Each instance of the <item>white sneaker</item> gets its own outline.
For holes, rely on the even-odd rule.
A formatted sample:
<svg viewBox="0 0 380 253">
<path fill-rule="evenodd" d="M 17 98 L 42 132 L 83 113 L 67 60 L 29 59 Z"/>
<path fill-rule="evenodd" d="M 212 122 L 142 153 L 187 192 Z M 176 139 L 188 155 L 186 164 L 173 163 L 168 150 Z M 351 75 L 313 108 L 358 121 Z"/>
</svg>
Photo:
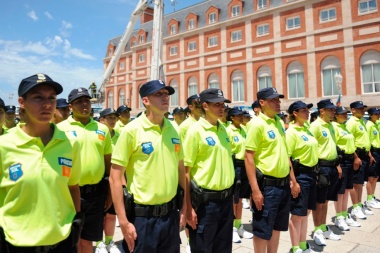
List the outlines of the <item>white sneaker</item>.
<svg viewBox="0 0 380 253">
<path fill-rule="evenodd" d="M 109 253 L 121 253 L 121 252 L 118 247 L 115 243 L 114 241 L 111 241 L 109 245 L 106 246 L 107 249 Z"/>
<path fill-rule="evenodd" d="M 186 249 L 186 253 L 191 253 L 191 248 L 189 244 L 187 244 Z"/>
<path fill-rule="evenodd" d="M 361 207 L 360 206 L 356 206 L 358 207 L 352 209 L 351 214 L 353 216 L 358 219 L 364 219 L 368 218 L 366 216 L 363 212 Z"/>
<path fill-rule="evenodd" d="M 348 216 L 345 220 L 345 221 L 348 226 L 355 227 L 361 227 L 361 224 L 353 219 L 352 218 L 350 214 L 348 214 Z"/>
<path fill-rule="evenodd" d="M 323 232 L 323 234 L 324 238 L 335 241 L 337 241 L 341 239 L 339 235 L 337 235 L 328 227 L 327 226 L 327 230 Z"/>
<path fill-rule="evenodd" d="M 326 246 L 326 242 L 321 229 L 316 230 L 318 231 L 314 231 L 313 238 L 314 241 L 317 245 L 322 246 Z"/>
<path fill-rule="evenodd" d="M 340 229 L 344 231 L 349 231 L 350 229 L 345 221 L 344 217 L 342 216 L 340 216 L 336 218 L 335 221 L 335 226 L 336 226 Z"/>
<path fill-rule="evenodd" d="M 366 215 L 374 215 L 374 212 L 367 207 L 368 206 L 363 205 L 362 210 L 362 212 Z"/>
<path fill-rule="evenodd" d="M 366 205 L 369 207 L 377 209 L 380 209 L 380 202 L 376 201 L 373 197 L 373 199 L 369 201 L 366 201 Z"/>
<path fill-rule="evenodd" d="M 249 199 L 247 199 L 243 198 L 242 203 L 243 210 L 244 209 L 250 209 L 250 203 Z"/>
<path fill-rule="evenodd" d="M 300 248 L 299 248 L 293 253 L 301 253 L 304 251 Z M 294 252 L 292 250 L 292 248 L 290 252 Z"/>
<path fill-rule="evenodd" d="M 302 251 L 304 253 L 315 253 L 317 252 L 313 251 L 309 243 L 307 243 L 307 249 Z"/>
<path fill-rule="evenodd" d="M 106 248 L 106 244 L 103 242 L 101 242 L 96 248 L 95 253 L 108 253 L 107 249 Z"/>
<path fill-rule="evenodd" d="M 233 242 L 236 243 L 241 243 L 241 241 L 240 237 L 238 233 L 238 231 L 236 227 L 233 227 Z"/>
<path fill-rule="evenodd" d="M 246 239 L 251 239 L 253 238 L 253 234 L 249 232 L 244 229 L 243 225 L 242 224 L 239 229 L 237 231 L 238 235 L 243 238 Z"/>
</svg>

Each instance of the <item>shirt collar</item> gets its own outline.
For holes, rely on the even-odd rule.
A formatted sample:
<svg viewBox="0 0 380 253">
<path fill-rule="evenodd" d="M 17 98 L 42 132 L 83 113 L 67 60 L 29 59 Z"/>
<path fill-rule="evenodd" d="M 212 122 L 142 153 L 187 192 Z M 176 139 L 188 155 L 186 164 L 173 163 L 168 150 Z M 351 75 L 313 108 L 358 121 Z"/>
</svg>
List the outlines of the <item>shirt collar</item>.
<svg viewBox="0 0 380 253">
<path fill-rule="evenodd" d="M 15 140 L 15 144 L 18 146 L 24 145 L 25 144 L 35 139 L 39 139 L 39 137 L 33 137 L 24 132 L 24 131 L 20 128 L 26 124 L 24 123 L 20 123 L 15 127 L 14 131 L 16 136 L 18 136 L 18 139 Z M 50 141 L 50 142 L 54 140 L 63 140 L 67 137 L 66 136 L 65 132 L 62 131 L 57 128 L 55 124 L 51 123 L 50 123 L 54 128 L 54 132 L 51 140 Z"/>
</svg>

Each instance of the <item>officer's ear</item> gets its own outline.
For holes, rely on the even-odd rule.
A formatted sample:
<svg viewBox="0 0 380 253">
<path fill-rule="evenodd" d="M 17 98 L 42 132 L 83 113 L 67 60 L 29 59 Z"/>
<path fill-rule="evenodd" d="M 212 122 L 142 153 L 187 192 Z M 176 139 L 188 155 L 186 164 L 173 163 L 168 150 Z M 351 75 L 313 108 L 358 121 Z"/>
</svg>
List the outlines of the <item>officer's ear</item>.
<svg viewBox="0 0 380 253">
<path fill-rule="evenodd" d="M 69 104 L 68 107 L 70 111 L 71 113 L 72 111 L 72 104 Z"/>
<path fill-rule="evenodd" d="M 18 100 L 20 107 L 21 108 L 25 109 L 25 106 L 24 101 L 25 101 L 24 97 L 19 97 Z"/>
<path fill-rule="evenodd" d="M 149 100 L 147 96 L 142 98 L 141 97 L 142 102 L 145 106 L 148 105 L 149 105 Z"/>
</svg>

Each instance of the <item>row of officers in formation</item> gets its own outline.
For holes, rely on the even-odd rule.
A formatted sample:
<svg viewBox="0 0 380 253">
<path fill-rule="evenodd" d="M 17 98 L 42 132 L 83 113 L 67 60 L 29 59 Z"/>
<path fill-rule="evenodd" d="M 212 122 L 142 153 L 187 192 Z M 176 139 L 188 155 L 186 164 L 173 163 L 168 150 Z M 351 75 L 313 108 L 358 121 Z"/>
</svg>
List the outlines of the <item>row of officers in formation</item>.
<svg viewBox="0 0 380 253">
<path fill-rule="evenodd" d="M 22 79 L 18 89 L 21 122 L 12 128 L 4 114 L 11 114 L 15 108 L 6 105 L 0 100 L 0 252 L 11 253 L 93 253 L 93 241 L 97 244 L 96 252 L 120 252 L 113 240 L 116 215 L 124 238 L 122 245 L 124 252 L 180 252 L 180 230 L 186 226 L 188 249 L 191 253 L 232 252 L 232 242 L 239 242 L 241 238 L 252 238 L 255 253 L 277 252 L 281 230 L 290 232 L 292 252 L 314 252 L 306 241 L 307 231 L 307 217 L 312 211 L 314 224 L 313 239 L 317 245 L 326 246 L 326 239 L 341 240 L 326 224 L 328 201 L 334 201 L 336 212 L 335 225 L 345 232 L 360 225 L 359 220 L 373 214 L 370 208 L 380 208 L 380 202 L 373 196 L 380 171 L 379 108 L 368 109 L 369 119 L 366 123 L 362 120 L 367 106 L 360 101 L 351 103 L 352 118 L 348 119 L 347 110 L 326 99 L 317 102 L 319 116 L 311 123 L 309 110 L 314 105 L 297 100 L 288 107 L 289 124 L 284 124 L 279 115 L 282 96 L 275 88 L 265 88 L 258 91 L 256 100 L 252 105 L 255 115 L 252 119 L 240 109 L 226 107 L 230 102 L 219 89 L 207 89 L 187 99 L 188 111 L 187 119 L 182 108 L 175 108 L 173 122 L 166 118 L 169 106 L 169 98 L 176 90 L 159 80 L 153 80 L 142 85 L 139 91 L 145 112 L 130 122 L 130 107 L 120 106 L 116 111 L 107 107 L 100 114 L 100 123 L 91 118 L 91 97 L 85 88 L 73 89 L 67 99 L 56 99 L 63 90 L 62 86 L 43 73 Z M 252 233 L 244 230 L 242 223 L 242 199 L 251 199 Z M 365 202 L 361 198 L 365 180 L 367 195 Z M 348 198 L 350 194 L 353 206 L 348 214 Z"/>
</svg>

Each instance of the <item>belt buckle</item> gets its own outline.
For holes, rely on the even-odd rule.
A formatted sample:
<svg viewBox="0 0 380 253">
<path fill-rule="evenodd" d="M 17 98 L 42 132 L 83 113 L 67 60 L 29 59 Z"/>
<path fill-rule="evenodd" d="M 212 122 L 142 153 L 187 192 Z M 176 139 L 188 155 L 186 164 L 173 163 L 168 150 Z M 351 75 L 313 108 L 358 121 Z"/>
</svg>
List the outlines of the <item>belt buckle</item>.
<svg viewBox="0 0 380 253">
<path fill-rule="evenodd" d="M 159 214 L 160 217 L 165 216 L 168 212 L 168 206 L 169 205 L 165 204 L 161 206 L 160 209 L 160 216 Z"/>
<path fill-rule="evenodd" d="M 228 197 L 228 190 L 224 190 L 222 193 L 222 198 L 220 199 L 224 199 Z"/>
</svg>

